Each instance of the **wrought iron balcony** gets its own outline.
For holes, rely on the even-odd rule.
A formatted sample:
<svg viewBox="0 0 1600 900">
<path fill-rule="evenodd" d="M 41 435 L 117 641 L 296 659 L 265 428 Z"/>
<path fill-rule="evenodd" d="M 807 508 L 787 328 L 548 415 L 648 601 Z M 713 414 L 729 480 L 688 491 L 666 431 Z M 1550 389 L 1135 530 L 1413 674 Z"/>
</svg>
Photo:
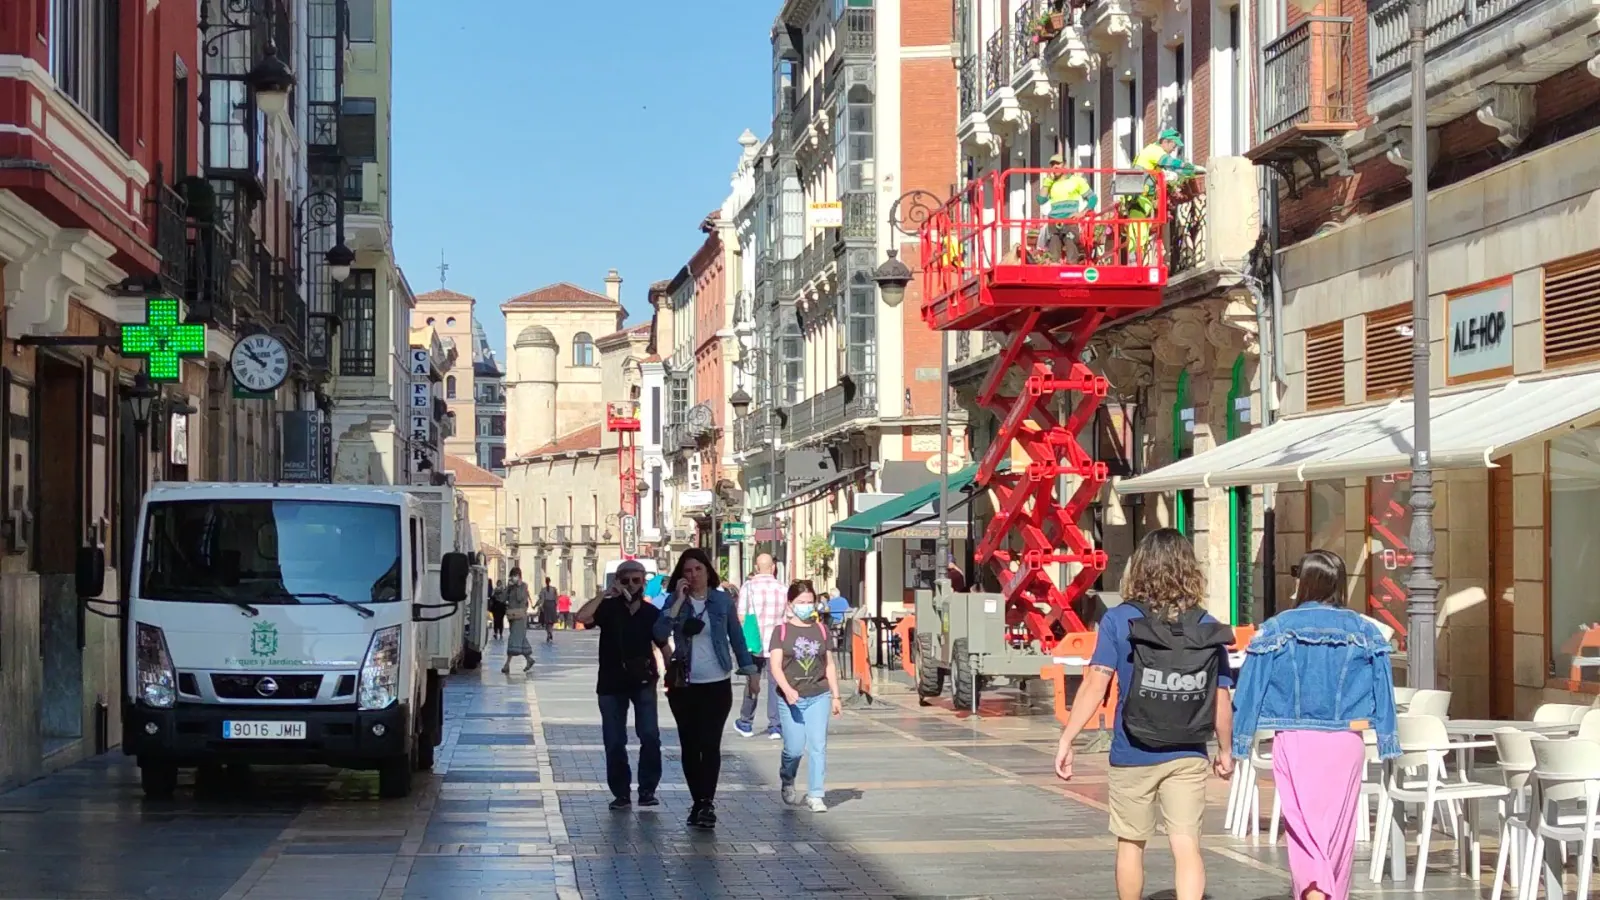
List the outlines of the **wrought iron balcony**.
<svg viewBox="0 0 1600 900">
<path fill-rule="evenodd" d="M 598 527 L 594 525 L 579 525 L 581 543 L 591 545 L 596 544 L 598 537 Z"/>
<path fill-rule="evenodd" d="M 745 415 L 736 419 L 734 429 L 734 452 L 746 452 L 758 449 L 767 445 L 775 435 L 775 426 L 776 416 L 769 407 L 751 407 Z"/>
<path fill-rule="evenodd" d="M 1003 29 L 997 29 L 986 41 L 984 53 L 984 97 L 986 101 L 1001 89 L 1010 86 L 1010 57 L 1006 43 L 1007 35 Z"/>
<path fill-rule="evenodd" d="M 151 220 L 150 224 L 153 244 L 162 258 L 158 275 L 163 289 L 174 297 L 182 295 L 186 286 L 189 269 L 189 246 L 186 202 L 173 189 L 162 182 L 160 165 L 151 186 L 153 198 L 148 205 Z"/>
<path fill-rule="evenodd" d="M 853 191 L 842 195 L 842 217 L 843 225 L 840 236 L 846 241 L 876 241 L 878 218 L 876 206 L 876 194 L 871 191 Z"/>
<path fill-rule="evenodd" d="M 840 384 L 795 405 L 789 409 L 789 420 L 784 429 L 784 439 L 786 443 L 803 441 L 845 425 L 853 421 L 874 418 L 877 414 L 876 391 L 876 379 L 869 375 L 860 375 L 853 387 Z"/>
<path fill-rule="evenodd" d="M 1168 224 L 1167 249 L 1169 275 L 1176 275 L 1206 263 L 1207 243 L 1207 197 L 1205 176 L 1199 176 L 1184 183 L 1173 190 Z"/>
<path fill-rule="evenodd" d="M 1313 16 L 1303 19 L 1263 49 L 1262 89 L 1260 118 L 1264 143 L 1290 129 L 1316 129 L 1331 126 L 1342 132 L 1354 127 L 1355 119 L 1351 50 L 1353 23 L 1350 18 Z"/>
<path fill-rule="evenodd" d="M 231 328 L 235 325 L 235 309 L 232 293 L 233 247 L 233 236 L 221 227 L 214 224 L 201 224 L 193 227 L 189 240 L 189 265 L 185 291 L 190 321 Z"/>
<path fill-rule="evenodd" d="M 1035 34 L 1034 23 L 1050 11 L 1048 0 L 1022 0 L 1013 13 L 1011 32 L 1013 72 L 1027 66 L 1029 62 L 1040 57 L 1044 45 Z"/>
<path fill-rule="evenodd" d="M 542 545 L 546 543 L 547 529 L 543 526 L 530 526 L 528 529 L 529 538 L 528 543 L 536 545 Z"/>
<path fill-rule="evenodd" d="M 979 57 L 975 55 L 968 55 L 957 62 L 957 77 L 959 112 L 962 119 L 978 111 L 980 103 Z"/>
</svg>

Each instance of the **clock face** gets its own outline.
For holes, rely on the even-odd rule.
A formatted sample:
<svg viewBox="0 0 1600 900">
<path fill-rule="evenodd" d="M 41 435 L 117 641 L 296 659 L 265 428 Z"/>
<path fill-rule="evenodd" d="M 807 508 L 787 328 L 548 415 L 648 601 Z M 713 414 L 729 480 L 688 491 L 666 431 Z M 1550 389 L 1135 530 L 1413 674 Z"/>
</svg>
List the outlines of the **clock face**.
<svg viewBox="0 0 1600 900">
<path fill-rule="evenodd" d="M 260 333 L 245 337 L 236 343 L 231 357 L 231 368 L 235 381 L 246 390 L 257 393 L 266 393 L 274 391 L 286 380 L 289 370 L 289 355 L 284 343 L 270 334 Z"/>
</svg>

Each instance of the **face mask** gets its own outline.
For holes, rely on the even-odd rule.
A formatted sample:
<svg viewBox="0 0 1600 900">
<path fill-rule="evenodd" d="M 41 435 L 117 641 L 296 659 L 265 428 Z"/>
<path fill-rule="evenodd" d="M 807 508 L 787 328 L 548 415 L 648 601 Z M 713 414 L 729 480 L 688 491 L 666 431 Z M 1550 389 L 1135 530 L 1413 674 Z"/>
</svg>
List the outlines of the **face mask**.
<svg viewBox="0 0 1600 900">
<path fill-rule="evenodd" d="M 806 603 L 797 603 L 792 606 L 793 615 L 802 620 L 806 620 L 812 618 L 815 613 L 815 608 L 814 604 Z"/>
</svg>

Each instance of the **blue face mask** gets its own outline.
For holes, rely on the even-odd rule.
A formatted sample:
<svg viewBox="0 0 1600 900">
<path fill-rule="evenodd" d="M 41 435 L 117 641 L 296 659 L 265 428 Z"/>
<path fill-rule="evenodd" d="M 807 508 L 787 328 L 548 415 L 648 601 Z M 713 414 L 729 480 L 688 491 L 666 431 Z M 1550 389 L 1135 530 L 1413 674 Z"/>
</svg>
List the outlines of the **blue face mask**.
<svg viewBox="0 0 1600 900">
<path fill-rule="evenodd" d="M 792 605 L 792 611 L 796 618 L 803 620 L 811 619 L 815 613 L 815 605 L 808 603 L 797 603 Z"/>
</svg>

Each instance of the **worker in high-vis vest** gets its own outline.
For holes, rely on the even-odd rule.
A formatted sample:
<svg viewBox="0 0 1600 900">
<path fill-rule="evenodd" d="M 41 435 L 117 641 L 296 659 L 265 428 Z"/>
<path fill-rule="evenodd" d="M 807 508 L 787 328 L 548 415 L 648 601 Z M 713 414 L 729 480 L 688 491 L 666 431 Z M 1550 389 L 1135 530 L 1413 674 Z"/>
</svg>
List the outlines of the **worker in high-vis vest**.
<svg viewBox="0 0 1600 900">
<path fill-rule="evenodd" d="M 1048 253 L 1052 243 L 1056 245 L 1055 258 L 1063 263 L 1074 264 L 1081 262 L 1093 242 L 1093 214 L 1097 206 L 1098 198 L 1089 180 L 1080 172 L 1060 169 L 1064 162 L 1063 155 L 1058 153 L 1049 158 L 1052 170 L 1041 174 L 1038 200 L 1042 213 L 1049 221 L 1047 226 L 1040 229 L 1037 246 L 1041 253 Z"/>
<path fill-rule="evenodd" d="M 1157 140 L 1144 148 L 1134 159 L 1134 167 L 1149 172 L 1144 193 L 1123 198 L 1123 214 L 1130 219 L 1152 219 L 1157 213 L 1157 172 L 1165 173 L 1165 185 L 1169 189 L 1191 178 L 1203 170 L 1180 157 L 1185 142 L 1176 129 L 1164 129 Z M 1146 247 L 1149 243 L 1150 223 L 1135 221 L 1128 225 L 1130 250 L 1138 264 L 1143 264 Z"/>
</svg>

